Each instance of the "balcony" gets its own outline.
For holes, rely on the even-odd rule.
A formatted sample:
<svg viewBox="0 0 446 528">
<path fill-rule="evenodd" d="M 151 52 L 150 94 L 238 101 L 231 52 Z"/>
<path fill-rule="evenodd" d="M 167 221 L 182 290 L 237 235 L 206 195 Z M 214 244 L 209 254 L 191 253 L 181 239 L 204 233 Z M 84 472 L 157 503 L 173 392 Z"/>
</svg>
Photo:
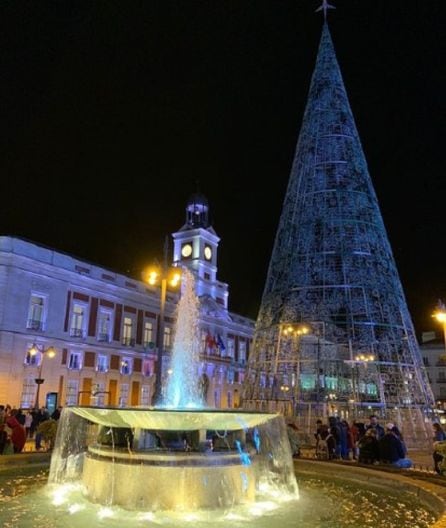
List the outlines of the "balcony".
<svg viewBox="0 0 446 528">
<path fill-rule="evenodd" d="M 70 331 L 70 337 L 83 338 L 85 335 L 85 333 L 83 329 L 77 328 L 71 328 Z"/>
<path fill-rule="evenodd" d="M 135 338 L 129 337 L 123 337 L 122 340 L 121 344 L 124 346 L 133 347 L 135 346 Z"/>
<path fill-rule="evenodd" d="M 110 341 L 110 339 L 109 334 L 103 333 L 98 333 L 97 337 L 97 341 L 102 342 L 109 343 Z"/>
<path fill-rule="evenodd" d="M 43 331 L 43 321 L 39 320 L 29 319 L 27 321 L 26 328 L 29 329 L 36 331 Z"/>
</svg>

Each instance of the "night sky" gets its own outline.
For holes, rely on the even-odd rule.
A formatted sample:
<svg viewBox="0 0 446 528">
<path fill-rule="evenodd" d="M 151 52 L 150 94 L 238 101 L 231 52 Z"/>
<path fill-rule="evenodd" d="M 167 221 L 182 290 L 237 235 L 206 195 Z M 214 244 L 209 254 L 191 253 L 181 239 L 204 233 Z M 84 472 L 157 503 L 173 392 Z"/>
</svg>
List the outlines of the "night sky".
<svg viewBox="0 0 446 528">
<path fill-rule="evenodd" d="M 0 175 L 1 197 L 0 234 L 17 235 L 121 272 L 138 275 L 142 267 L 161 255 L 165 236 L 183 226 L 187 199 L 198 188 L 209 199 L 213 226 L 221 239 L 219 250 L 219 278 L 230 285 L 230 310 L 256 318 L 318 47 L 323 17 L 314 13 L 319 0 L 175 0 L 37 1 L 3 0 L 0 5 Z M 446 87 L 445 46 L 446 1 L 442 0 L 332 0 L 338 8 L 328 14 L 331 33 L 397 265 L 418 335 L 437 326 L 430 316 L 438 298 L 446 298 L 445 246 L 446 242 L 446 159 L 444 135 Z"/>
</svg>

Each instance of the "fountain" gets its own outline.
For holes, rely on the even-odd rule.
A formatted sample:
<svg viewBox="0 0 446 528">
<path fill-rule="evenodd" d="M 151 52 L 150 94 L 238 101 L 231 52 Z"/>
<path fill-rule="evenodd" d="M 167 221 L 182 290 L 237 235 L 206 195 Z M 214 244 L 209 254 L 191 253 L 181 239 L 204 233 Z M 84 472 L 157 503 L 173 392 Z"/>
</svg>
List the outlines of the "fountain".
<svg viewBox="0 0 446 528">
<path fill-rule="evenodd" d="M 199 349 L 199 301 L 195 293 L 194 276 L 184 269 L 182 294 L 177 310 L 175 335 L 170 367 L 162 404 L 151 409 L 131 408 L 72 407 L 63 410 L 50 469 L 49 482 L 57 484 L 81 482 L 86 497 L 96 503 L 119 506 L 130 510 L 171 511 L 196 511 L 202 509 L 227 509 L 239 504 L 253 503 L 268 490 L 277 495 L 296 500 L 298 492 L 284 420 L 280 415 L 253 412 L 225 411 L 204 408 L 198 383 Z"/>
</svg>

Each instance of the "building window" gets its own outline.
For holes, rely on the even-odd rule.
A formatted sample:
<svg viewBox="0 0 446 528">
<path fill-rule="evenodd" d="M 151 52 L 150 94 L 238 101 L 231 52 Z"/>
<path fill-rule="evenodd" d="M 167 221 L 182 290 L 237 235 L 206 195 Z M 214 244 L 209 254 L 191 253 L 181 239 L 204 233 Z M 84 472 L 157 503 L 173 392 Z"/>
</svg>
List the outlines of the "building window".
<svg viewBox="0 0 446 528">
<path fill-rule="evenodd" d="M 154 371 L 154 361 L 150 359 L 146 358 L 144 358 L 142 364 L 142 372 L 143 376 L 147 377 L 151 376 Z"/>
<path fill-rule="evenodd" d="M 171 345 L 171 328 L 167 326 L 165 326 L 164 329 L 164 336 L 163 345 L 165 348 L 169 348 Z"/>
<path fill-rule="evenodd" d="M 72 370 L 80 370 L 82 365 L 81 358 L 81 352 L 70 352 L 69 360 L 68 364 L 68 368 Z"/>
<path fill-rule="evenodd" d="M 145 406 L 149 406 L 150 404 L 150 386 L 148 385 L 142 385 L 141 392 L 141 405 Z"/>
<path fill-rule="evenodd" d="M 214 405 L 216 408 L 220 408 L 221 404 L 221 399 L 220 390 L 215 390 L 214 393 Z"/>
<path fill-rule="evenodd" d="M 239 341 L 239 346 L 238 355 L 239 361 L 241 364 L 245 364 L 246 362 L 246 342 L 242 341 Z"/>
<path fill-rule="evenodd" d="M 96 368 L 97 372 L 107 372 L 108 370 L 108 356 L 106 355 L 98 354 L 97 357 L 97 363 Z"/>
<path fill-rule="evenodd" d="M 70 336 L 75 337 L 84 337 L 85 333 L 86 315 L 86 309 L 85 305 L 75 303 L 73 305 L 71 321 L 70 330 Z"/>
<path fill-rule="evenodd" d="M 26 328 L 33 330 L 40 331 L 44 330 L 45 316 L 45 297 L 41 295 L 32 293 L 31 295 L 28 313 L 28 316 Z"/>
<path fill-rule="evenodd" d="M 429 358 L 427 357 L 423 357 L 423 362 L 424 366 L 428 367 L 429 365 Z"/>
<path fill-rule="evenodd" d="M 150 344 L 148 343 L 153 343 L 153 323 L 151 322 L 147 322 L 146 320 L 144 327 L 143 346 L 146 347 Z"/>
<path fill-rule="evenodd" d="M 121 361 L 120 369 L 120 373 L 124 375 L 130 375 L 132 372 L 132 359 L 130 358 L 123 358 Z"/>
<path fill-rule="evenodd" d="M 36 390 L 36 384 L 33 378 L 25 378 L 23 382 L 22 390 L 20 408 L 30 408 L 34 406 Z"/>
<path fill-rule="evenodd" d="M 100 310 L 99 314 L 97 332 L 97 340 L 101 342 L 110 342 L 111 338 L 111 328 L 112 314 L 108 311 Z"/>
<path fill-rule="evenodd" d="M 123 330 L 122 344 L 125 346 L 134 346 L 134 339 L 132 335 L 133 333 L 133 322 L 132 318 L 128 317 L 124 317 Z"/>
<path fill-rule="evenodd" d="M 227 356 L 231 358 L 234 358 L 234 339 L 229 339 L 228 337 L 227 344 Z"/>
<path fill-rule="evenodd" d="M 72 380 L 68 379 L 67 381 L 66 390 L 66 405 L 76 405 L 78 402 L 78 395 L 79 381 L 77 380 Z"/>
<path fill-rule="evenodd" d="M 100 382 L 95 385 L 92 396 L 93 405 L 103 407 L 105 404 L 105 396 L 108 396 L 105 392 L 105 383 L 101 382 Z"/>
<path fill-rule="evenodd" d="M 129 385 L 124 383 L 120 385 L 119 407 L 124 407 L 127 405 L 128 399 L 129 389 Z"/>
<path fill-rule="evenodd" d="M 33 345 L 30 345 L 27 350 L 25 358 L 24 363 L 27 366 L 38 366 L 40 363 L 41 357 L 41 353 L 31 354 L 30 350 Z M 41 345 L 35 345 L 39 350 L 41 352 Z"/>
</svg>

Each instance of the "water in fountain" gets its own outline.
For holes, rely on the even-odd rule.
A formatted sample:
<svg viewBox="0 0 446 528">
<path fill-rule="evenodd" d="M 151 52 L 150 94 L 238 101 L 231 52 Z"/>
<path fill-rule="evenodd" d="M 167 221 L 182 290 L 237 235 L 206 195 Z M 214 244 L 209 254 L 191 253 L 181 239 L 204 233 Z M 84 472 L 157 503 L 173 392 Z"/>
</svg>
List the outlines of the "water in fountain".
<svg viewBox="0 0 446 528">
<path fill-rule="evenodd" d="M 177 307 L 176 325 L 171 360 L 164 401 L 164 406 L 176 408 L 200 408 L 204 405 L 197 382 L 198 374 L 200 340 L 199 335 L 199 301 L 195 292 L 195 280 L 193 274 L 183 267 L 182 278 L 182 288 L 181 297 Z"/>
</svg>

